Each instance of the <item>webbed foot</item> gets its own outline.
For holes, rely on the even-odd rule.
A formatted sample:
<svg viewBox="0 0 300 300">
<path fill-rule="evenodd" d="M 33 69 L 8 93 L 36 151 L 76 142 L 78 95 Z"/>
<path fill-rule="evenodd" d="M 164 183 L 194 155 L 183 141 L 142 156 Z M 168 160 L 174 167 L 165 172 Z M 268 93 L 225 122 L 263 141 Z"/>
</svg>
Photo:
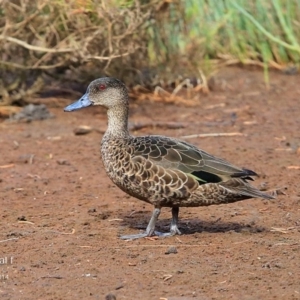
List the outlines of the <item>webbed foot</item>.
<svg viewBox="0 0 300 300">
<path fill-rule="evenodd" d="M 157 236 L 158 237 L 167 237 L 177 235 L 181 235 L 181 233 L 178 227 L 178 220 L 179 208 L 177 207 L 173 207 L 172 210 L 172 220 L 170 228 L 170 232 L 166 233 L 155 231 L 155 225 L 158 218 L 160 214 L 161 209 L 159 208 L 155 208 L 153 212 L 150 220 L 146 230 L 144 233 L 135 234 L 131 235 L 124 235 L 120 237 L 120 239 L 125 240 L 133 240 L 141 238 Z"/>
</svg>

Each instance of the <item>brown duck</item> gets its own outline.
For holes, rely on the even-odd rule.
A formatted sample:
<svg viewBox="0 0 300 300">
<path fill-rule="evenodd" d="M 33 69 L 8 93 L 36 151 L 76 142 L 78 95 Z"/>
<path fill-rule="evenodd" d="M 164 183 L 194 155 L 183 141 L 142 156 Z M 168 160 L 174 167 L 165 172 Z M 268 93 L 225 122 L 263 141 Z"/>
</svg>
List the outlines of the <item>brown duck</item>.
<svg viewBox="0 0 300 300">
<path fill-rule="evenodd" d="M 128 130 L 128 121 L 129 99 L 126 87 L 122 82 L 114 78 L 105 77 L 97 79 L 90 83 L 85 94 L 76 102 L 66 107 L 64 111 L 72 111 L 94 105 L 101 105 L 107 109 L 108 121 L 108 127 L 102 139 L 101 148 L 102 160 L 106 171 L 110 179 L 123 191 L 134 197 L 154 205 L 155 208 L 145 233 L 122 236 L 121 239 L 134 239 L 153 235 L 164 236 L 179 234 L 178 221 L 179 207 L 192 207 L 214 205 L 234 202 L 252 198 L 274 199 L 272 195 L 262 192 L 248 183 L 257 174 L 253 171 L 235 166 L 224 160 L 211 155 L 186 142 L 163 136 L 145 136 L 137 137 L 131 136 Z M 172 207 L 172 219 L 169 233 L 162 233 L 155 231 L 155 225 L 162 207 Z"/>
</svg>

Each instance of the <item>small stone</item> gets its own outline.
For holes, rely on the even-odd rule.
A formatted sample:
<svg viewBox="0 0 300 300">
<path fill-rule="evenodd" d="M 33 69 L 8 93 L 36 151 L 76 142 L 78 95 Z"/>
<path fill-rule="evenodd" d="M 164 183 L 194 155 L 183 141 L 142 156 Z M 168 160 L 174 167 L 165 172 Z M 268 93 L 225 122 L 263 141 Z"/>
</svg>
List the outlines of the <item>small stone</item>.
<svg viewBox="0 0 300 300">
<path fill-rule="evenodd" d="M 23 154 L 19 156 L 17 160 L 18 163 L 22 163 L 27 164 L 27 163 L 32 164 L 33 162 L 34 154 Z"/>
<path fill-rule="evenodd" d="M 274 267 L 279 268 L 283 268 L 282 264 L 280 263 L 276 263 L 275 262 Z"/>
<path fill-rule="evenodd" d="M 74 129 L 75 136 L 76 135 L 84 135 L 90 133 L 93 129 L 92 127 L 84 125 L 82 125 Z"/>
<path fill-rule="evenodd" d="M 116 296 L 114 294 L 110 293 L 105 296 L 105 300 L 116 300 Z"/>
<path fill-rule="evenodd" d="M 10 117 L 10 121 L 23 121 L 30 122 L 34 120 L 43 120 L 47 119 L 52 118 L 55 116 L 49 112 L 45 104 L 34 105 L 36 104 L 30 104 L 26 106 L 19 112 Z"/>
<path fill-rule="evenodd" d="M 176 247 L 174 246 L 170 246 L 165 253 L 166 255 L 171 254 L 177 254 L 178 252 Z"/>
<path fill-rule="evenodd" d="M 97 231 L 90 231 L 88 234 L 88 236 L 95 236 L 99 234 L 99 232 Z"/>
<path fill-rule="evenodd" d="M 96 219 L 100 220 L 104 220 L 108 219 L 108 218 L 111 214 L 108 212 L 101 212 L 103 213 L 99 213 L 96 217 L 95 215 Z"/>
<path fill-rule="evenodd" d="M 24 216 L 20 216 L 16 219 L 19 221 L 27 221 L 26 217 Z"/>
<path fill-rule="evenodd" d="M 63 159 L 59 159 L 58 161 L 57 159 L 57 164 L 60 165 L 70 165 L 70 164 L 67 160 Z"/>
</svg>

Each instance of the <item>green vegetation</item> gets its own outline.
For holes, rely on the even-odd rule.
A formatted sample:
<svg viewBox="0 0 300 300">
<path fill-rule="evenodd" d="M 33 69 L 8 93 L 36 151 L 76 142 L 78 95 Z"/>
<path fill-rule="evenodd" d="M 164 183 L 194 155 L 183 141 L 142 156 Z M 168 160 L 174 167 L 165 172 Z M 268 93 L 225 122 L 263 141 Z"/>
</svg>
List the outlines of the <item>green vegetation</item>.
<svg viewBox="0 0 300 300">
<path fill-rule="evenodd" d="M 300 59 L 300 0 L 275 0 L 267 1 L 255 0 L 251 1 L 243 0 L 190 0 L 181 2 L 180 7 L 176 1 L 170 5 L 168 20 L 172 20 L 159 27 L 155 28 L 157 38 L 161 56 L 166 61 L 172 54 L 178 57 L 187 56 L 192 66 L 203 68 L 203 60 L 220 63 L 231 64 L 241 63 L 258 65 L 264 67 L 266 79 L 268 82 L 268 67 L 283 69 L 290 65 L 298 66 Z M 153 41 L 149 41 L 150 49 Z"/>
<path fill-rule="evenodd" d="M 189 0 L 185 1 L 137 0 L 41 0 L 37 1 L 23 0 L 1 1 L 0 8 L 0 91 L 0 104 L 7 101 L 16 88 L 28 89 L 31 85 L 55 79 L 82 82 L 86 83 L 97 76 L 109 75 L 121 78 L 130 84 L 140 83 L 152 86 L 157 83 L 157 77 L 172 81 L 179 77 L 192 76 L 201 77 L 200 74 L 210 75 L 214 70 L 226 65 L 239 63 L 263 66 L 266 84 L 269 82 L 268 73 L 269 68 L 286 69 L 291 67 L 298 68 L 300 57 L 300 0 L 292 0 L 251 1 L 243 0 Z M 34 92 L 42 88 L 40 84 L 34 86 Z"/>
</svg>

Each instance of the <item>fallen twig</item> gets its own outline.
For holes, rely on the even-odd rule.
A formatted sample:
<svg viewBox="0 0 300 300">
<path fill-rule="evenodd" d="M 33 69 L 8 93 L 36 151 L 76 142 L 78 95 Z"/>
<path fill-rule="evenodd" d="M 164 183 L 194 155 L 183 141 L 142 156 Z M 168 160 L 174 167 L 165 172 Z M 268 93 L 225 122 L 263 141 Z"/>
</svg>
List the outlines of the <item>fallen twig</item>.
<svg viewBox="0 0 300 300">
<path fill-rule="evenodd" d="M 225 103 L 217 103 L 219 104 L 209 105 L 205 106 L 204 109 L 214 109 L 220 107 L 225 107 Z"/>
<path fill-rule="evenodd" d="M 0 166 L 0 169 L 9 168 L 14 167 L 14 164 L 7 164 L 9 165 L 4 165 Z"/>
<path fill-rule="evenodd" d="M 124 248 L 142 247 L 172 247 L 175 245 L 170 245 L 166 244 L 164 245 L 148 244 L 133 244 L 135 245 L 124 246 Z M 176 245 L 176 247 L 194 247 L 192 248 L 201 247 L 208 247 L 216 244 L 203 245 L 195 244 L 193 245 Z M 118 248 L 120 247 L 116 247 L 114 248 Z M 130 241 L 132 240 L 127 240 Z M 158 236 L 157 238 L 159 238 Z"/>
<path fill-rule="evenodd" d="M 291 148 L 276 148 L 273 150 L 278 151 L 293 151 L 293 149 Z"/>
<path fill-rule="evenodd" d="M 188 139 L 192 138 L 196 138 L 201 137 L 199 138 L 208 137 L 212 137 L 229 136 L 245 136 L 245 134 L 238 132 L 231 132 L 227 133 L 211 133 L 199 134 L 195 134 L 191 135 L 181 136 L 181 138 Z"/>
<path fill-rule="evenodd" d="M 0 243 L 9 241 L 13 240 L 17 240 L 20 238 L 8 238 L 10 239 L 2 240 L 1 239 Z"/>
<path fill-rule="evenodd" d="M 271 230 L 269 231 L 276 232 L 287 233 L 291 230 L 296 228 L 295 227 L 283 228 L 281 228 L 271 227 Z"/>
<path fill-rule="evenodd" d="M 28 221 L 24 221 L 21 220 L 17 222 L 19 223 L 28 224 L 35 225 L 35 223 Z"/>
<path fill-rule="evenodd" d="M 61 234 L 70 235 L 72 235 L 76 232 L 74 228 L 73 228 L 71 233 L 58 232 Z"/>
<path fill-rule="evenodd" d="M 276 243 L 272 246 L 297 246 L 300 244 L 296 243 L 289 243 L 279 242 L 281 243 Z"/>
<path fill-rule="evenodd" d="M 183 243 L 180 239 L 181 238 L 176 237 L 176 239 L 178 242 Z"/>
<path fill-rule="evenodd" d="M 300 166 L 288 166 L 287 169 L 296 169 L 296 170 L 300 169 Z"/>
<path fill-rule="evenodd" d="M 63 277 L 59 275 L 49 276 L 51 275 L 47 276 L 43 276 L 40 278 L 49 278 L 60 279 L 64 278 Z"/>
<path fill-rule="evenodd" d="M 131 124 L 129 127 L 130 130 L 135 131 L 143 129 L 148 127 L 152 128 L 156 128 L 173 129 L 179 129 L 184 128 L 188 125 L 182 123 L 174 122 L 148 122 L 144 123 L 139 123 Z"/>
<path fill-rule="evenodd" d="M 66 235 L 72 235 L 76 232 L 75 229 L 72 229 L 72 232 L 70 233 L 61 232 L 53 230 L 49 230 L 49 232 L 50 232 Z"/>
<path fill-rule="evenodd" d="M 35 155 L 33 153 L 31 156 L 30 154 L 29 163 L 29 164 L 33 164 L 33 160 Z"/>
<path fill-rule="evenodd" d="M 40 179 L 42 178 L 38 175 L 34 174 L 32 174 L 28 173 L 27 175 L 29 178 Z"/>
<path fill-rule="evenodd" d="M 164 275 L 163 276 L 163 281 L 166 281 L 172 278 L 174 276 L 170 274 L 166 274 Z"/>
</svg>

